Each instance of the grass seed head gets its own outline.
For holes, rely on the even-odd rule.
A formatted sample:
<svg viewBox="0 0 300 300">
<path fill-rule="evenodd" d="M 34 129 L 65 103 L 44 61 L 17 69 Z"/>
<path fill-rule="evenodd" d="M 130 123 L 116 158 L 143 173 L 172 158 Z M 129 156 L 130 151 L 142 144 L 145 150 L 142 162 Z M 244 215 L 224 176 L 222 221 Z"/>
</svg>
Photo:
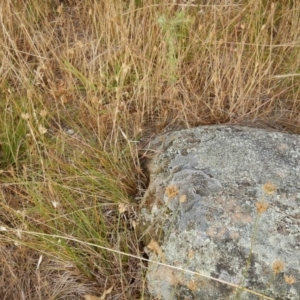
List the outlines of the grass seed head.
<svg viewBox="0 0 300 300">
<path fill-rule="evenodd" d="M 269 206 L 269 204 L 265 202 L 260 201 L 256 203 L 256 208 L 258 213 L 261 214 L 265 212 Z"/>
<path fill-rule="evenodd" d="M 178 186 L 172 185 L 170 187 L 169 185 L 166 189 L 166 194 L 168 198 L 174 198 L 178 195 L 179 191 L 177 187 Z"/>
<path fill-rule="evenodd" d="M 273 271 L 274 274 L 278 274 L 282 272 L 283 272 L 284 268 L 285 270 L 285 266 L 283 262 L 284 261 L 278 260 L 274 262 L 272 267 Z"/>
<path fill-rule="evenodd" d="M 291 285 L 295 283 L 296 282 L 295 277 L 291 275 L 289 276 L 285 274 L 284 275 L 284 279 L 287 284 Z"/>
<path fill-rule="evenodd" d="M 269 195 L 273 195 L 275 194 L 277 189 L 276 185 L 270 182 L 268 182 L 263 185 L 263 190 L 265 194 Z"/>
</svg>

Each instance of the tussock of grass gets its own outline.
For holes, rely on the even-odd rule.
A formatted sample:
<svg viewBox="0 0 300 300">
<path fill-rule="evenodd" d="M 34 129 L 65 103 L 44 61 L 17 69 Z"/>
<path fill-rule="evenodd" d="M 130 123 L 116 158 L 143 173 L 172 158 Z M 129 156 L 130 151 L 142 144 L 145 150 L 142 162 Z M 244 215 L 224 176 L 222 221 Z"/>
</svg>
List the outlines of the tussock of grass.
<svg viewBox="0 0 300 300">
<path fill-rule="evenodd" d="M 139 255 L 138 240 L 133 229 L 134 207 L 120 215 L 118 203 L 136 204 L 134 198 L 142 193 L 147 183 L 139 157 L 148 157 L 146 142 L 154 135 L 163 130 L 191 127 L 203 124 L 225 123 L 258 124 L 298 132 L 300 127 L 299 106 L 299 69 L 300 5 L 295 1 L 286 0 L 281 2 L 259 1 L 197 1 L 174 4 L 170 1 L 85 1 L 42 1 L 38 0 L 18 1 L 7 0 L 0 3 L 0 135 L 1 199 L 0 226 L 14 230 L 1 233 L 2 277 L 12 278 L 16 289 L 10 289 L 3 280 L 1 299 L 21 299 L 23 292 L 26 299 L 65 299 L 83 296 L 90 287 L 98 295 L 113 286 L 112 299 L 129 299 L 134 291 L 142 285 L 142 266 L 140 262 L 86 245 L 48 237 L 60 235 Z M 32 262 L 24 263 L 29 256 L 38 261 L 41 251 L 47 258 L 41 265 L 48 259 L 61 266 L 52 273 L 43 272 L 37 277 Z M 66 273 L 62 259 L 72 269 L 77 279 L 73 281 Z M 54 272 L 61 283 L 60 288 L 52 288 Z M 21 234 L 22 230 L 49 234 L 36 236 Z M 18 273 L 18 265 L 28 269 Z M 25 283 L 25 278 L 36 283 Z"/>
</svg>

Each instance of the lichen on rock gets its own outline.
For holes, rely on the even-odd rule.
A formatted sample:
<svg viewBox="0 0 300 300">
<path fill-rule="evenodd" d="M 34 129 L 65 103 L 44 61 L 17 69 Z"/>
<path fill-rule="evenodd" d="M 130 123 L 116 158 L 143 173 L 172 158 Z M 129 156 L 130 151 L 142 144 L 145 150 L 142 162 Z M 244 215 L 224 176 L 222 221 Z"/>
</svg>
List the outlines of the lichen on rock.
<svg viewBox="0 0 300 300">
<path fill-rule="evenodd" d="M 154 252 L 149 257 L 155 262 L 149 264 L 147 277 L 149 290 L 155 296 L 165 300 L 182 299 L 260 299 L 260 297 L 244 290 L 237 290 L 234 286 L 240 286 L 272 299 L 293 300 L 300 299 L 300 159 L 300 136 L 241 126 L 214 125 L 168 133 L 159 137 L 153 142 L 159 153 L 149 164 L 150 184 L 142 202 L 140 225 L 151 227 L 153 232 L 163 231 L 162 235 L 155 237 L 163 252 L 166 264 L 192 272 L 177 271 L 154 263 L 161 260 Z M 278 260 L 284 264 L 284 268 L 279 272 L 274 272 L 274 264 Z M 219 281 L 209 280 L 197 275 L 198 272 Z M 228 286 L 220 281 L 229 282 Z"/>
</svg>

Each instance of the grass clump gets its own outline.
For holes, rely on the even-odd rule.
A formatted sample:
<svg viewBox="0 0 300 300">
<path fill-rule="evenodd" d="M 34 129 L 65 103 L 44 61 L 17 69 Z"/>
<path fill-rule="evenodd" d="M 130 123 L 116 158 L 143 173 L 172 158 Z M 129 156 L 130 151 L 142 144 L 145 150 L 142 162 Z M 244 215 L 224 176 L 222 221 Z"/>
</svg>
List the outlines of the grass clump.
<svg viewBox="0 0 300 300">
<path fill-rule="evenodd" d="M 233 123 L 263 125 L 298 132 L 300 127 L 299 107 L 299 67 L 300 5 L 295 1 L 237 1 L 225 4 L 221 1 L 189 1 L 185 3 L 169 1 L 80 1 L 19 1 L 7 0 L 0 3 L 0 130 L 1 240 L 2 278 L 8 276 L 1 287 L 3 299 L 20 298 L 23 292 L 25 299 L 73 299 L 89 294 L 100 295 L 109 290 L 111 299 L 133 299 L 133 295 L 143 284 L 142 265 L 138 259 L 128 258 L 92 245 L 98 245 L 127 253 L 140 254 L 134 227 L 134 208 L 147 183 L 139 157 L 146 157 L 146 143 L 151 137 L 165 129 L 185 128 L 204 124 Z M 118 211 L 120 202 L 129 205 L 125 211 Z M 14 287 L 5 284 L 10 278 Z M 41 254 L 44 258 L 37 268 Z"/>
</svg>

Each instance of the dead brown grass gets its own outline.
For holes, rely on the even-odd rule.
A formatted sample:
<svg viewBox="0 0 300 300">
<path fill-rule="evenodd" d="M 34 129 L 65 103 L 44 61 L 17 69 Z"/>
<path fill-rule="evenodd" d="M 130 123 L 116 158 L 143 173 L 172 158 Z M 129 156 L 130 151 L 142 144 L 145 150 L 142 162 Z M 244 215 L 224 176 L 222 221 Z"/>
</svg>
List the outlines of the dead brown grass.
<svg viewBox="0 0 300 300">
<path fill-rule="evenodd" d="M 191 1 L 147 0 L 109 1 L 7 0 L 0 3 L 0 86 L 1 202 L 0 227 L 11 231 L 2 231 L 0 298 L 5 299 L 78 299 L 88 294 L 100 296 L 112 286 L 114 287 L 105 299 L 134 299 L 130 295 L 139 289 L 143 295 L 143 267 L 138 260 L 133 260 L 70 241 L 57 245 L 48 238 L 38 238 L 21 232 L 29 231 L 75 238 L 140 255 L 139 242 L 130 223 L 135 218 L 128 212 L 119 214 L 116 203 L 131 203 L 138 192 L 142 193 L 147 183 L 139 158 L 147 156 L 145 145 L 150 138 L 164 130 L 186 128 L 205 124 L 232 123 L 272 127 L 300 133 L 299 65 L 300 5 L 295 1 L 243 1 Z M 45 259 L 37 273 L 36 266 L 42 252 Z"/>
<path fill-rule="evenodd" d="M 77 299 L 86 294 L 98 292 L 94 283 L 86 279 L 83 275 L 78 272 L 77 268 L 70 263 L 61 261 L 57 258 L 51 258 L 32 250 L 14 245 L 2 245 L 0 249 L 0 255 L 1 267 L 0 271 L 1 277 L 1 299 Z M 38 264 L 40 260 L 40 265 Z"/>
</svg>

